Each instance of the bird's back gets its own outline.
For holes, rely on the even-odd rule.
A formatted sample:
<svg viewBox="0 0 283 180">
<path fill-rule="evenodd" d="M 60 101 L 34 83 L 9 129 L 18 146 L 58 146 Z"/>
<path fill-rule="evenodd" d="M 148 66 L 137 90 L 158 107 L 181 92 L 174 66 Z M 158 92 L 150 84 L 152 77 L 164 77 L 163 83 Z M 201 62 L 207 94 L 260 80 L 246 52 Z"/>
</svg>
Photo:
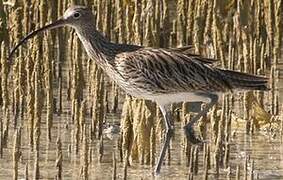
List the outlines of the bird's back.
<svg viewBox="0 0 283 180">
<path fill-rule="evenodd" d="M 210 63 L 206 63 L 200 60 L 200 56 L 190 55 L 166 49 L 142 48 L 131 52 L 126 52 L 118 54 L 115 59 L 115 68 L 119 75 L 121 87 L 131 94 L 137 96 L 141 94 L 148 94 L 152 95 L 157 94 L 167 94 L 189 92 L 221 92 L 232 91 L 233 89 L 254 90 L 267 90 L 267 80 L 266 78 L 239 72 L 228 70 L 224 70 L 210 65 Z"/>
<path fill-rule="evenodd" d="M 231 88 L 223 76 L 222 77 L 218 70 L 192 57 L 176 52 L 164 49 L 143 48 L 136 51 L 118 54 L 115 60 L 115 65 L 122 82 L 117 82 L 122 84 L 122 88 L 134 95 L 137 95 L 133 91 L 138 93 L 161 94 L 184 92 L 207 91 L 225 91 Z"/>
</svg>

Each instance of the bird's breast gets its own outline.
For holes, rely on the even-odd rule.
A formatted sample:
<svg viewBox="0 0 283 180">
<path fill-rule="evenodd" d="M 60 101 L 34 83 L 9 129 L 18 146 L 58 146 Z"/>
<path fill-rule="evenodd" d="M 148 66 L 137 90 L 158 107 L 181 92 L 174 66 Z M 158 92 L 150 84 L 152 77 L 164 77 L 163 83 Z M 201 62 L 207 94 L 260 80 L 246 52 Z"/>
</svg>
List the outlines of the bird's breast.
<svg viewBox="0 0 283 180">
<path fill-rule="evenodd" d="M 144 87 L 140 86 L 139 86 L 131 79 L 125 78 L 122 73 L 116 71 L 110 68 L 109 68 L 105 70 L 105 72 L 109 77 L 112 81 L 113 81 L 123 90 L 128 94 L 135 97 L 140 98 L 145 98 L 146 95 L 152 95 L 153 92 L 150 91 Z"/>
</svg>

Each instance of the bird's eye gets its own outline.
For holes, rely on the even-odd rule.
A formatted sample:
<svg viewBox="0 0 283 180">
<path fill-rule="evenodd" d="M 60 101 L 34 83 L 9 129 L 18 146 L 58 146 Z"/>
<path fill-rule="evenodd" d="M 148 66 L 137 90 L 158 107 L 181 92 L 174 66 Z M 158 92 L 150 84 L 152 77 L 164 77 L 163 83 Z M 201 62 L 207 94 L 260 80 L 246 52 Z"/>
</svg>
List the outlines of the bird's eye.
<svg viewBox="0 0 283 180">
<path fill-rule="evenodd" d="M 82 15 L 78 12 L 77 12 L 76 13 L 75 12 L 73 16 L 76 20 L 77 19 Z"/>
</svg>

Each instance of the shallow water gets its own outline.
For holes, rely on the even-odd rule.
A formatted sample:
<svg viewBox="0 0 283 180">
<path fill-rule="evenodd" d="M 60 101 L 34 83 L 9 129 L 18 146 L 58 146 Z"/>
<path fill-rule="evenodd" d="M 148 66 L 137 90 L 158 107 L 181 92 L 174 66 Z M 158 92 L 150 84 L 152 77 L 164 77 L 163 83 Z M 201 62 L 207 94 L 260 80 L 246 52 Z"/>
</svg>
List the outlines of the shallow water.
<svg viewBox="0 0 283 180">
<path fill-rule="evenodd" d="M 243 170 L 246 154 L 254 161 L 254 172 L 259 179 L 283 179 L 283 145 L 280 139 L 279 134 L 274 138 L 264 135 L 260 131 L 251 136 L 245 134 L 243 123 L 233 123 L 232 131 L 236 134 L 231 140 L 230 165 L 232 173 L 230 177 L 235 177 L 236 170 L 236 166 L 240 164 L 241 173 L 243 178 L 244 168 Z M 39 162 L 41 179 L 54 179 L 56 172 L 55 162 L 56 160 L 56 140 L 58 136 L 61 136 L 63 156 L 63 166 L 62 177 L 65 179 L 78 179 L 80 176 L 80 152 L 77 156 L 74 152 L 68 153 L 68 147 L 71 143 L 71 133 L 72 125 L 66 128 L 67 121 L 70 121 L 66 113 L 60 117 L 55 116 L 52 138 L 52 142 L 48 145 L 46 139 L 46 130 L 43 116 L 42 123 Z M 156 179 L 188 179 L 189 168 L 185 164 L 185 156 L 182 143 L 183 136 L 180 124 L 177 122 L 176 127 L 175 136 L 172 143 L 171 150 L 171 157 L 170 166 L 165 162 L 160 175 Z M 92 161 L 89 165 L 89 179 L 112 179 L 112 154 L 115 150 L 115 140 L 110 140 L 104 136 L 104 155 L 100 164 L 98 160 L 98 139 L 88 145 L 92 152 Z M 24 179 L 25 166 L 28 162 L 29 178 L 33 178 L 34 166 L 34 153 L 30 151 L 27 139 L 27 129 L 25 126 L 22 130 L 21 148 L 22 154 L 21 160 L 19 163 L 19 179 Z M 11 179 L 13 175 L 13 161 L 12 157 L 13 141 L 13 130 L 11 126 L 9 137 L 9 143 L 7 148 L 4 148 L 3 156 L 0 160 L 0 179 Z M 134 161 L 128 169 L 128 179 L 154 179 L 152 174 L 153 168 L 151 165 L 141 165 Z M 220 176 L 217 178 L 212 168 L 209 172 L 209 179 L 227 179 L 228 169 L 220 169 Z M 199 161 L 199 171 L 195 179 L 202 179 L 203 175 L 202 148 L 200 148 Z M 117 175 L 118 179 L 122 179 L 123 175 L 123 163 L 119 162 L 119 157 L 117 157 Z M 113 118 L 117 121 L 117 115 Z M 159 153 L 159 149 L 157 146 L 157 153 Z M 250 167 L 250 160 L 249 162 L 248 170 Z"/>
</svg>

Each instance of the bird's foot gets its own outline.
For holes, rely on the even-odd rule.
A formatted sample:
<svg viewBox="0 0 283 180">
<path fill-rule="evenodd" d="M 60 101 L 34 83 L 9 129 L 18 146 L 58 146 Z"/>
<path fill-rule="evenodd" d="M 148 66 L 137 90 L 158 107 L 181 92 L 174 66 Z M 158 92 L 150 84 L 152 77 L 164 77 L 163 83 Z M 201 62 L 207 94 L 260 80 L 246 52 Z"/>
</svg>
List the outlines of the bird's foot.
<svg viewBox="0 0 283 180">
<path fill-rule="evenodd" d="M 158 177 L 160 174 L 160 169 L 159 171 L 155 170 L 152 172 L 152 174 L 154 177 Z"/>
<path fill-rule="evenodd" d="M 174 125 L 173 127 L 172 125 L 170 126 L 169 127 L 167 131 L 170 135 L 173 135 L 175 131 Z"/>
<path fill-rule="evenodd" d="M 205 143 L 205 142 L 196 136 L 194 130 L 192 126 L 184 126 L 184 130 L 187 138 L 190 143 L 195 144 Z"/>
</svg>

